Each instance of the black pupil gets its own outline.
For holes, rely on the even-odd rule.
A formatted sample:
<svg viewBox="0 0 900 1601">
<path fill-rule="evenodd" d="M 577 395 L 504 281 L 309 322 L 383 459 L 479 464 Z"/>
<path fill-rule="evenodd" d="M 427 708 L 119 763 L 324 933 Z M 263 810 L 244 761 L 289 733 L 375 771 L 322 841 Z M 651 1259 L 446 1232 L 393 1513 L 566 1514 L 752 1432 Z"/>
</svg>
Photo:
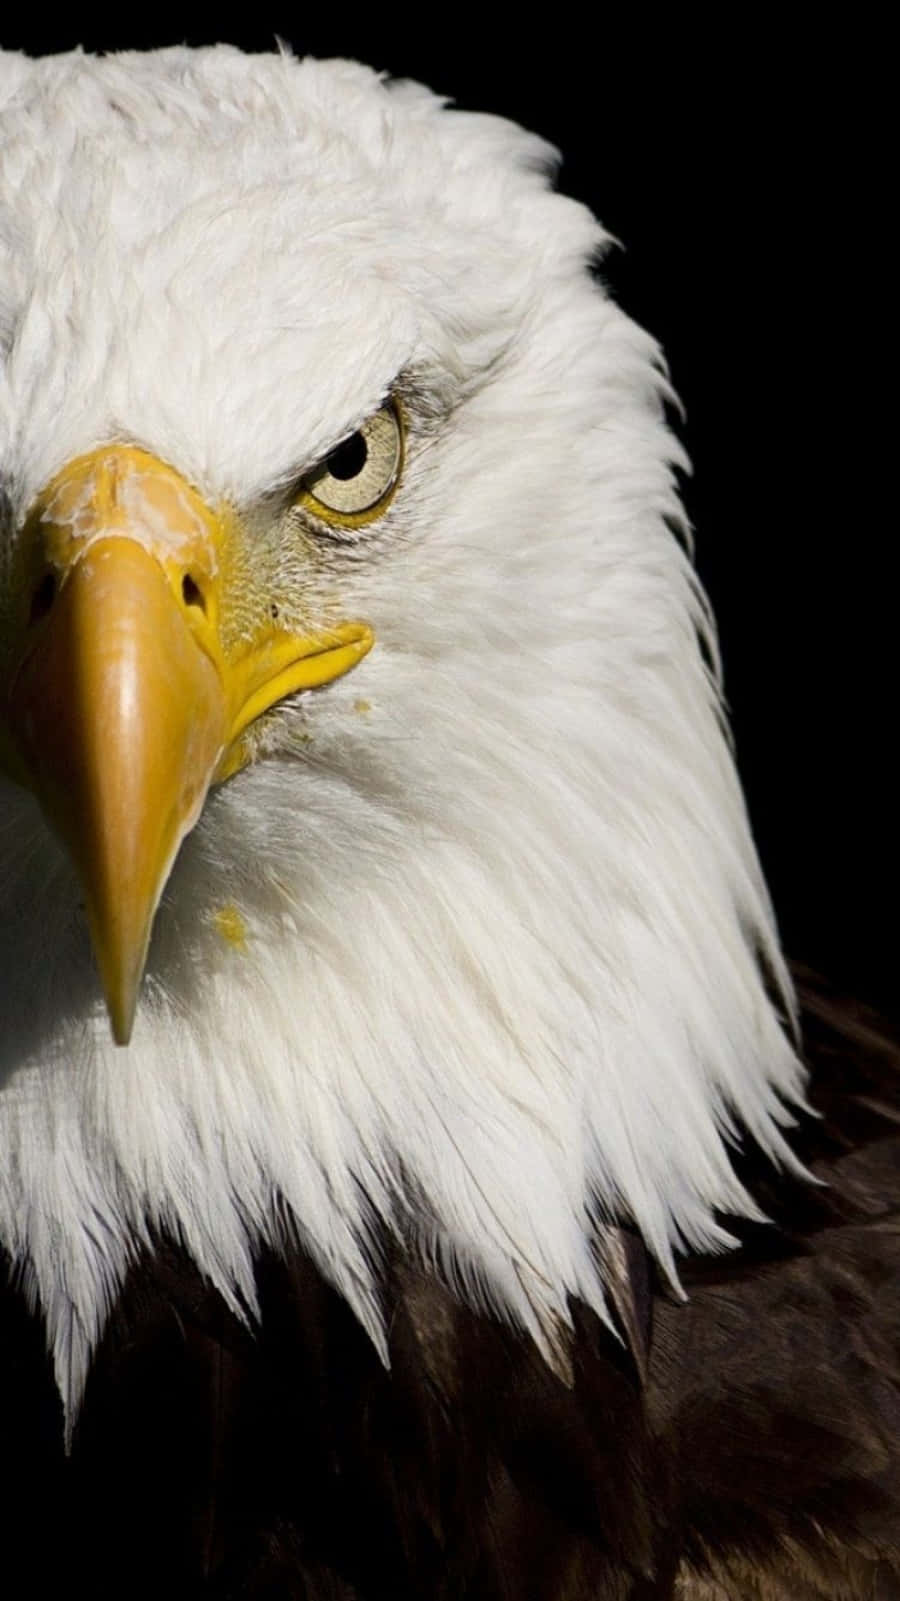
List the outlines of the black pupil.
<svg viewBox="0 0 900 1601">
<path fill-rule="evenodd" d="M 364 435 L 360 432 L 356 432 L 334 450 L 327 458 L 326 467 L 331 476 L 341 481 L 351 480 L 360 474 L 366 464 L 368 449 Z"/>
</svg>

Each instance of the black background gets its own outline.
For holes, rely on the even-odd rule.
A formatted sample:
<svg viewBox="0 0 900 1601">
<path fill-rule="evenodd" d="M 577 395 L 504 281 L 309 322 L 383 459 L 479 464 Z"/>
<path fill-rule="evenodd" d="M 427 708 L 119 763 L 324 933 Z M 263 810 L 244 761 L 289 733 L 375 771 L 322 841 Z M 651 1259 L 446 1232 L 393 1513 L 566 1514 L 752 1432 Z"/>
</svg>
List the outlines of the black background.
<svg viewBox="0 0 900 1601">
<path fill-rule="evenodd" d="M 788 951 L 895 1013 L 896 781 L 889 778 L 896 740 L 894 540 L 896 520 L 885 477 L 893 453 L 874 379 L 890 369 L 876 271 L 894 204 L 881 155 L 882 60 L 887 58 L 887 39 L 869 34 L 864 18 L 794 27 L 733 7 L 692 31 L 681 18 L 664 26 L 653 12 L 552 9 L 541 30 L 484 8 L 480 22 L 456 10 L 376 8 L 315 19 L 310 8 L 257 8 L 258 26 L 192 27 L 184 10 L 175 24 L 95 26 L 81 8 L 67 29 L 0 23 L 2 44 L 31 51 L 229 41 L 248 49 L 269 49 L 276 33 L 301 54 L 354 56 L 397 75 L 419 78 L 468 108 L 497 111 L 537 130 L 564 152 L 560 187 L 586 201 L 625 248 L 607 259 L 602 274 L 623 307 L 661 339 L 687 416 L 680 428 L 695 468 L 684 494 L 696 534 L 698 564 L 719 618 L 728 699 L 751 816 Z"/>
</svg>

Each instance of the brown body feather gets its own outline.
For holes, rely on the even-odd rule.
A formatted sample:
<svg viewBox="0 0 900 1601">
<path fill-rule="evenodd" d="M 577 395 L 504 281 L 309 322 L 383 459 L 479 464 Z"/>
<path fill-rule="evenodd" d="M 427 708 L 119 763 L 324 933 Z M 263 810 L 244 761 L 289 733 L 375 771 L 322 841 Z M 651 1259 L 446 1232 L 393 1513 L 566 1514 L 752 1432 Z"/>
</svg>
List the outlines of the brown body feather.
<svg viewBox="0 0 900 1601">
<path fill-rule="evenodd" d="M 793 1143 L 824 1187 L 781 1178 L 751 1153 L 742 1158 L 746 1177 L 773 1224 L 741 1228 L 741 1250 L 684 1264 L 684 1305 L 655 1287 L 641 1244 L 623 1230 L 607 1231 L 598 1242 L 624 1338 L 620 1342 L 577 1306 L 570 1384 L 549 1370 L 529 1345 L 500 1324 L 474 1313 L 394 1250 L 384 1253 L 392 1367 L 387 1373 L 348 1310 L 299 1250 L 259 1261 L 260 1328 L 243 1328 L 175 1246 L 167 1243 L 134 1271 L 98 1350 L 70 1457 L 63 1454 L 62 1423 L 39 1323 L 11 1283 L 0 1301 L 4 1557 L 10 1594 L 58 1595 L 85 1587 L 96 1597 L 202 1597 L 254 1601 L 809 1601 L 889 1601 L 900 1596 L 900 1048 L 881 1024 L 831 999 L 803 978 L 805 1040 L 819 1120 L 805 1119 Z"/>
</svg>

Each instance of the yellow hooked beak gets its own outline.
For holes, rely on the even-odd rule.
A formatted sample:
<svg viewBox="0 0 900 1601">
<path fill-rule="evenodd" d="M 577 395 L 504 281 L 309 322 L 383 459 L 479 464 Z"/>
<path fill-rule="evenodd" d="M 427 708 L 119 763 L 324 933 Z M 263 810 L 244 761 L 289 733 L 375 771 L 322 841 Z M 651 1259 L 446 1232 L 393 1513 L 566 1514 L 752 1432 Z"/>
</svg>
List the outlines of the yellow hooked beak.
<svg viewBox="0 0 900 1601">
<path fill-rule="evenodd" d="M 6 770 L 35 791 L 45 813 L 67 846 L 84 888 L 92 940 L 116 1042 L 128 1043 L 156 907 L 182 841 L 198 819 L 210 784 L 232 775 L 249 757 L 242 737 L 255 719 L 289 694 L 336 679 L 359 662 L 374 642 L 365 623 L 343 623 L 325 633 L 296 636 L 269 619 L 237 644 L 223 644 L 221 621 L 234 525 L 229 511 L 215 513 L 177 472 L 150 454 L 132 447 L 109 446 L 78 459 L 55 478 L 31 510 L 23 535 L 23 607 L 0 709 L 0 745 Z"/>
</svg>

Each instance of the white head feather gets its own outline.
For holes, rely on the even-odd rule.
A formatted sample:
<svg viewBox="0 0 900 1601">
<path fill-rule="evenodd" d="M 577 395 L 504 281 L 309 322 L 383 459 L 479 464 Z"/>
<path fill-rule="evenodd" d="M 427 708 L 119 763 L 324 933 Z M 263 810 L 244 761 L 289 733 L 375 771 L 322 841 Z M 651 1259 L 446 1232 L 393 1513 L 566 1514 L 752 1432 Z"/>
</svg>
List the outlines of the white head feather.
<svg viewBox="0 0 900 1601">
<path fill-rule="evenodd" d="M 667 387 L 659 351 L 589 277 L 607 236 L 583 208 L 548 188 L 553 151 L 505 120 L 450 111 L 418 85 L 385 83 L 360 66 L 216 50 L 108 57 L 0 58 L 0 469 L 4 507 L 2 574 L 28 501 L 68 459 L 109 439 L 134 440 L 172 463 L 204 491 L 246 507 L 297 474 L 367 416 L 402 374 L 411 426 L 405 479 L 388 515 L 334 565 L 346 609 L 372 622 L 378 646 L 350 677 L 285 709 L 268 732 L 269 755 L 214 794 L 182 852 L 158 918 L 133 1044 L 111 1044 L 73 875 L 29 796 L 0 779 L 0 1236 L 44 1310 L 63 1398 L 76 1409 L 93 1347 L 129 1264 L 155 1230 L 172 1231 L 233 1306 L 254 1310 L 253 1252 L 289 1211 L 310 1253 L 385 1351 L 370 1234 L 385 1219 L 457 1279 L 461 1293 L 521 1322 L 548 1351 L 575 1295 L 604 1312 L 590 1240 L 592 1216 L 630 1218 L 670 1272 L 673 1248 L 715 1249 L 727 1241 L 713 1214 L 753 1211 L 731 1168 L 727 1143 L 745 1129 L 777 1160 L 791 1160 L 781 1132 L 803 1076 L 760 975 L 761 960 L 789 1008 L 789 989 L 702 640 L 715 651 L 703 598 L 672 525 L 684 523 L 672 477 L 682 455 L 661 414 Z M 222 940 L 215 912 L 233 902 L 248 932 L 242 949 Z"/>
</svg>

